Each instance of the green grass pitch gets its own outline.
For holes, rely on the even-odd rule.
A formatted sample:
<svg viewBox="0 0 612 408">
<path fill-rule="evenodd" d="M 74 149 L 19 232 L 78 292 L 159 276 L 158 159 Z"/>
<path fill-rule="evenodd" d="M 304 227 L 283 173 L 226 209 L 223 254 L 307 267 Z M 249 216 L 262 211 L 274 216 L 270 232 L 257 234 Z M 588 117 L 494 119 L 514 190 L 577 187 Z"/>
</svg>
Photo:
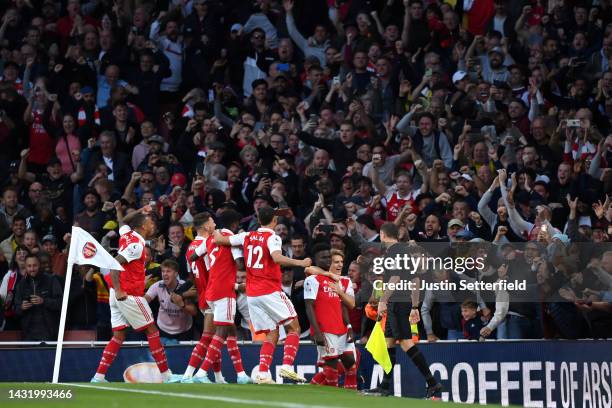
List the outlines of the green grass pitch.
<svg viewBox="0 0 612 408">
<path fill-rule="evenodd" d="M 73 407 L 102 408 L 156 408 L 160 407 L 178 408 L 190 406 L 233 408 L 256 407 L 285 408 L 316 408 L 339 407 L 353 408 L 432 407 L 440 408 L 466 406 L 447 402 L 385 397 L 367 397 L 354 392 L 326 387 L 306 385 L 238 385 L 234 384 L 222 385 L 184 384 L 130 384 L 120 383 L 98 384 L 63 384 L 57 385 L 41 383 L 0 383 L 0 405 L 7 408 L 14 407 L 55 407 L 68 408 Z M 49 399 L 9 399 L 9 390 L 37 390 L 59 389 L 72 390 L 71 400 Z"/>
</svg>

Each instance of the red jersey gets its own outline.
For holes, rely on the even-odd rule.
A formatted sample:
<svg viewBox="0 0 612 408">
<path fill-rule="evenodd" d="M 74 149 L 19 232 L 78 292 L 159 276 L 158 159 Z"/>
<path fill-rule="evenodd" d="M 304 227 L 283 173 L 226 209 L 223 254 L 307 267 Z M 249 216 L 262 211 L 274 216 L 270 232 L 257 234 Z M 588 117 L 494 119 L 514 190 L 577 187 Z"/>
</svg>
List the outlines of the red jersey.
<svg viewBox="0 0 612 408">
<path fill-rule="evenodd" d="M 196 249 L 206 241 L 202 236 L 197 236 L 190 244 L 186 252 L 186 260 L 189 267 L 190 271 L 194 276 L 195 283 L 198 294 L 198 306 L 202 311 L 208 307 L 205 296 L 207 283 L 209 274 L 207 266 L 205 262 L 205 258 L 201 255 L 194 261 L 190 260 L 192 255 L 196 253 Z"/>
<path fill-rule="evenodd" d="M 393 190 L 387 194 L 386 199 L 386 220 L 391 222 L 395 220 L 404 206 L 409 205 L 414 206 L 415 201 L 416 197 L 420 194 L 420 190 L 412 191 L 407 195 L 403 197 L 400 196 L 399 192 Z"/>
<path fill-rule="evenodd" d="M 146 254 L 145 249 L 146 243 L 143 237 L 134 230 L 129 230 L 120 236 L 118 253 L 128 262 L 122 265 L 124 269 L 119 275 L 119 282 L 122 290 L 129 295 L 134 296 L 143 297 L 145 292 L 145 284 Z M 110 288 L 114 287 L 109 273 L 105 279 Z"/>
<path fill-rule="evenodd" d="M 343 320 L 341 298 L 329 284 L 335 281 L 323 275 L 312 275 L 307 277 L 304 283 L 304 299 L 314 300 L 314 306 L 315 316 L 321 332 L 339 335 L 345 334 L 347 330 Z"/>
<path fill-rule="evenodd" d="M 209 275 L 206 290 L 206 301 L 214 301 L 225 298 L 236 298 L 234 286 L 236 282 L 236 265 L 234 260 L 243 257 L 242 249 L 236 247 L 218 246 L 215 242 L 212 236 L 206 240 L 206 250 L 208 259 L 209 271 Z M 221 232 L 223 236 L 232 236 L 233 234 L 230 230 L 222 229 Z"/>
<path fill-rule="evenodd" d="M 44 164 L 46 165 L 51 158 L 53 154 L 55 147 L 54 141 L 45 128 L 43 122 L 43 112 L 34 109 L 32 112 L 33 121 L 30 127 L 30 140 L 29 144 L 30 152 L 28 159 L 29 162 L 37 164 Z"/>
<path fill-rule="evenodd" d="M 271 253 L 277 251 L 282 251 L 282 239 L 272 230 L 261 226 L 257 231 L 244 232 L 230 237 L 230 242 L 232 246 L 237 246 L 242 245 L 244 250 L 245 265 L 247 274 L 246 287 L 246 295 L 252 297 L 265 295 L 276 292 L 281 291 L 281 270 L 280 265 L 276 264 L 272 258 Z"/>
</svg>

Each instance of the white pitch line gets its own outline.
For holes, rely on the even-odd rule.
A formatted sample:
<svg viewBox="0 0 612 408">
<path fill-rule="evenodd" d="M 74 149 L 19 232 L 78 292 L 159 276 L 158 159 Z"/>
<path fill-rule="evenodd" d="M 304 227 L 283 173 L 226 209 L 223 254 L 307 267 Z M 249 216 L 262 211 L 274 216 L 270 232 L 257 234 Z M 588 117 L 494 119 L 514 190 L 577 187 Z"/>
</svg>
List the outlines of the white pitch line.
<svg viewBox="0 0 612 408">
<path fill-rule="evenodd" d="M 329 408 L 328 406 L 308 405 L 280 402 L 257 400 L 242 399 L 236 398 L 207 395 L 160 391 L 139 389 L 117 388 L 105 386 L 65 383 L 60 383 L 60 385 L 75 387 L 106 390 L 120 392 L 124 392 L 164 396 L 203 400 L 216 401 L 230 403 L 267 406 L 271 407 L 288 408 Z M 212 390 L 214 387 L 210 387 Z"/>
</svg>

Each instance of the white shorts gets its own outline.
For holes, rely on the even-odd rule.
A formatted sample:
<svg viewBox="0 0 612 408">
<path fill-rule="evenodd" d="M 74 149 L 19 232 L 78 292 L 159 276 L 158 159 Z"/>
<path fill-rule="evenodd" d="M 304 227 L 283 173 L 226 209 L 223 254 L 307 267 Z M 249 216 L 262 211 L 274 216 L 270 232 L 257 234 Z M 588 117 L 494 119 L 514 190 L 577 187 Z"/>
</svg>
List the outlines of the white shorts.
<svg viewBox="0 0 612 408">
<path fill-rule="evenodd" d="M 251 322 L 256 334 L 268 332 L 274 330 L 297 317 L 297 315 L 293 305 L 284 292 L 280 291 L 269 294 L 253 297 L 248 297 L 248 305 Z"/>
<path fill-rule="evenodd" d="M 140 297 L 128 295 L 126 299 L 122 301 L 117 301 L 114 289 L 110 287 L 109 296 L 109 303 L 111 314 L 111 319 L 112 329 L 115 331 L 121 330 L 131 326 L 135 331 L 141 331 L 152 324 L 154 324 L 153 315 L 148 303 L 144 297 Z"/>
<path fill-rule="evenodd" d="M 212 310 L 209 305 L 204 309 L 199 309 L 202 315 L 204 316 L 208 314 L 213 314 Z"/>
<path fill-rule="evenodd" d="M 233 325 L 235 317 L 236 311 L 236 299 L 234 298 L 228 297 L 213 301 L 206 300 L 213 314 L 213 320 L 214 324 L 218 326 L 221 325 L 226 326 Z"/>
<path fill-rule="evenodd" d="M 326 346 L 317 346 L 318 357 L 317 359 L 318 363 L 322 363 L 324 360 L 337 358 L 346 353 L 352 353 L 356 361 L 356 351 L 354 342 L 347 342 L 347 335 L 338 335 L 327 333 L 323 333 L 326 342 Z"/>
</svg>

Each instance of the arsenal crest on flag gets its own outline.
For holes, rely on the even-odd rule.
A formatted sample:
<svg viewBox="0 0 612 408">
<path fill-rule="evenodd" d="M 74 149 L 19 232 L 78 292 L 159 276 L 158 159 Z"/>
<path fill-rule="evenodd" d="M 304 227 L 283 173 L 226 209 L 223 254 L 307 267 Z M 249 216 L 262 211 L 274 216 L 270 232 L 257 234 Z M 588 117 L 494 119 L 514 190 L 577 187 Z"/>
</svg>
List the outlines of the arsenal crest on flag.
<svg viewBox="0 0 612 408">
<path fill-rule="evenodd" d="M 59 380 L 59 371 L 60 367 L 64 332 L 73 265 L 92 265 L 101 268 L 123 271 L 124 270 L 120 263 L 116 260 L 86 231 L 79 227 L 72 226 L 72 229 L 65 283 L 60 320 L 53 375 L 52 381 L 56 384 Z"/>
<path fill-rule="evenodd" d="M 86 231 L 78 227 L 72 227 L 72 231 L 68 262 L 79 265 L 92 265 L 104 268 L 118 270 L 123 270 L 122 266 Z"/>
</svg>

